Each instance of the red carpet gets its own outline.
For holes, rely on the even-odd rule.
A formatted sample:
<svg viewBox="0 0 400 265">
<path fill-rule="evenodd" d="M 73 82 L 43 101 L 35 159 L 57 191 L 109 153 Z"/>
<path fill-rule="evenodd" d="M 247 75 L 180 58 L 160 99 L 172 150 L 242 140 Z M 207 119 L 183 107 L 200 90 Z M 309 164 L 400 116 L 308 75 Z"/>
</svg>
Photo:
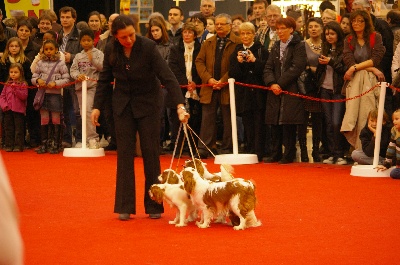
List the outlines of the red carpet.
<svg viewBox="0 0 400 265">
<path fill-rule="evenodd" d="M 141 158 L 136 159 L 138 197 L 138 215 L 128 222 L 121 222 L 113 212 L 116 162 L 115 152 L 107 152 L 104 158 L 66 158 L 61 155 L 38 155 L 31 151 L 20 153 L 6 153 L 2 151 L 3 156 L 20 210 L 21 220 L 21 230 L 25 245 L 25 264 L 239 264 L 400 264 L 400 182 L 389 178 L 363 178 L 350 176 L 350 166 L 344 166 L 298 163 L 289 165 L 265 164 L 235 166 L 235 176 L 254 180 L 257 186 L 256 190 L 258 201 L 256 215 L 264 224 L 260 227 L 237 231 L 226 225 L 213 224 L 207 229 L 199 229 L 192 223 L 181 229 L 168 224 L 168 220 L 173 219 L 175 212 L 166 205 L 163 217 L 158 220 L 150 220 L 143 212 L 143 170 Z M 162 156 L 162 169 L 169 168 L 171 156 Z M 219 166 L 213 164 L 213 160 L 207 159 L 210 171 L 215 173 Z"/>
</svg>

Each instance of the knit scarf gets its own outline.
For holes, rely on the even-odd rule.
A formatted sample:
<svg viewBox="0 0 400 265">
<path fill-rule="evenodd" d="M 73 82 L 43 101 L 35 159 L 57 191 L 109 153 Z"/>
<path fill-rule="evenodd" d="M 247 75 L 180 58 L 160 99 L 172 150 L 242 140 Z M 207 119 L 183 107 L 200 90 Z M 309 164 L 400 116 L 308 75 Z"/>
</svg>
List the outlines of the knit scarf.
<svg viewBox="0 0 400 265">
<path fill-rule="evenodd" d="M 184 41 L 184 49 L 185 47 L 184 55 L 186 72 L 186 76 L 189 83 L 190 82 L 192 81 L 192 72 L 193 58 L 194 44 L 195 42 L 194 41 L 190 43 L 185 43 Z M 185 95 L 186 98 L 191 98 L 197 100 L 199 100 L 196 90 L 192 90 L 194 91 L 187 91 Z"/>
</svg>

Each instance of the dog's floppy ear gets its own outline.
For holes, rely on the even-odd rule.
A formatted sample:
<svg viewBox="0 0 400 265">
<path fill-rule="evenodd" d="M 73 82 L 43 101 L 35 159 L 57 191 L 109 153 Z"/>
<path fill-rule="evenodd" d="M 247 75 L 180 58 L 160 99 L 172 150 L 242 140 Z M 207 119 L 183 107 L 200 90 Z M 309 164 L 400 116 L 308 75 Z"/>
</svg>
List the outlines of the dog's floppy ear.
<svg viewBox="0 0 400 265">
<path fill-rule="evenodd" d="M 149 191 L 149 196 L 150 194 L 151 199 L 160 204 L 163 202 L 164 192 L 164 190 L 160 188 L 160 187 L 156 185 L 152 185 Z"/>
<path fill-rule="evenodd" d="M 182 176 L 184 183 L 184 188 L 188 194 L 192 193 L 192 192 L 194 188 L 196 183 L 193 176 L 193 173 L 189 171 L 185 170 L 183 171 L 182 172 Z"/>
</svg>

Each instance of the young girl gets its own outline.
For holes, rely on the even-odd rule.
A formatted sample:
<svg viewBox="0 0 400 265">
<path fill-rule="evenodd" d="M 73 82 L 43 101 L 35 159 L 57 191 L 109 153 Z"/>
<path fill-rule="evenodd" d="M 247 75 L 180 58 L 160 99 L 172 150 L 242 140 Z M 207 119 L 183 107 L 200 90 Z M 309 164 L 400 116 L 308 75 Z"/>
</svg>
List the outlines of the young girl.
<svg viewBox="0 0 400 265">
<path fill-rule="evenodd" d="M 4 114 L 5 134 L 5 151 L 9 152 L 13 151 L 16 152 L 22 152 L 24 148 L 24 118 L 26 110 L 28 91 L 27 84 L 24 78 L 24 74 L 22 65 L 18 63 L 11 63 L 9 70 L 9 78 L 3 89 L 3 90 L 0 96 L 0 106 Z"/>
<path fill-rule="evenodd" d="M 29 59 L 25 56 L 22 43 L 20 39 L 16 37 L 11 37 L 6 44 L 6 48 L 3 55 L 0 60 L 0 93 L 3 89 L 3 85 L 9 78 L 9 68 L 12 63 L 19 63 L 22 65 L 24 78 L 28 81 L 28 86 L 31 85 L 30 80 L 32 76 L 30 69 L 30 63 Z M 2 143 L 4 144 L 5 140 L 4 138 L 5 134 L 3 132 L 2 137 Z M 2 122 L 2 128 L 4 128 L 4 119 Z"/>
<path fill-rule="evenodd" d="M 321 54 L 318 58 L 318 65 L 316 73 L 318 81 L 319 94 L 322 99 L 333 100 L 339 100 L 345 97 L 340 93 L 343 85 L 343 76 L 346 70 L 347 70 L 343 62 L 343 48 L 344 34 L 339 24 L 335 22 L 329 22 L 324 27 L 322 37 L 322 49 Z M 344 157 L 344 155 L 347 148 L 346 140 L 340 130 L 341 125 L 345 110 L 345 102 L 337 102 L 333 103 L 329 102 L 321 102 L 325 119 L 326 131 L 322 132 L 327 136 L 329 158 L 323 161 L 325 162 L 323 163 L 344 165 L 348 163 Z"/>
<path fill-rule="evenodd" d="M 43 50 L 32 77 L 32 82 L 34 85 L 38 85 L 39 89 L 45 89 L 45 94 L 42 106 L 40 110 L 41 120 L 41 130 L 42 146 L 37 151 L 38 154 L 42 154 L 48 152 L 55 154 L 59 153 L 61 138 L 61 132 L 60 117 L 62 109 L 62 98 L 60 86 L 69 83 L 69 77 L 68 69 L 64 61 L 60 60 L 60 55 L 57 43 L 53 40 L 45 40 L 43 46 Z M 49 127 L 49 120 L 51 119 L 52 130 Z"/>
<path fill-rule="evenodd" d="M 395 164 L 396 164 L 396 168 L 391 171 L 390 176 L 391 177 L 395 179 L 400 179 L 400 109 L 397 109 L 393 114 L 392 116 L 393 120 L 393 125 L 394 125 L 391 131 L 391 135 L 390 142 L 387 149 L 385 161 L 384 160 L 383 165 L 378 165 L 377 167 L 377 171 L 383 171 L 391 167 L 392 166 L 394 161 L 396 161 Z"/>
</svg>

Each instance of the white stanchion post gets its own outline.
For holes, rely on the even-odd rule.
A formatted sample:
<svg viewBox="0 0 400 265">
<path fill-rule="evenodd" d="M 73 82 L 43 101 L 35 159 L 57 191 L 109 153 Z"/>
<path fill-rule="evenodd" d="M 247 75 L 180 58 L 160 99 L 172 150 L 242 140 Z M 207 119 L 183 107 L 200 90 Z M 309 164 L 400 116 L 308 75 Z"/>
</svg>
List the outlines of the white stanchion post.
<svg viewBox="0 0 400 265">
<path fill-rule="evenodd" d="M 379 155 L 381 139 L 382 128 L 383 120 L 384 107 L 386 91 L 387 83 L 385 82 L 381 82 L 380 91 L 378 110 L 377 125 L 375 140 L 374 154 L 373 165 L 356 165 L 352 167 L 350 175 L 354 176 L 367 177 L 389 177 L 392 169 L 390 169 L 383 171 L 377 171 L 376 168 L 379 162 Z"/>
<path fill-rule="evenodd" d="M 82 125 L 82 147 L 80 148 L 65 148 L 63 154 L 63 156 L 68 157 L 100 157 L 105 155 L 104 150 L 103 148 L 93 149 L 91 149 L 87 148 L 87 93 L 87 80 L 83 80 L 85 81 L 82 81 L 82 105 L 81 109 Z"/>
<path fill-rule="evenodd" d="M 233 154 L 238 154 L 238 145 L 237 128 L 236 109 L 235 97 L 234 86 L 235 79 L 231 78 L 229 80 L 228 78 L 229 88 L 230 101 L 231 117 L 232 132 L 233 150 Z"/>
<path fill-rule="evenodd" d="M 217 155 L 214 162 L 216 164 L 229 164 L 233 165 L 246 164 L 254 164 L 258 163 L 258 159 L 257 155 L 253 154 L 239 154 L 238 151 L 237 127 L 236 116 L 236 111 L 235 96 L 234 87 L 235 79 L 231 78 L 227 80 L 229 84 L 230 104 L 231 116 L 232 134 L 232 138 L 233 154 L 229 154 Z"/>
</svg>

